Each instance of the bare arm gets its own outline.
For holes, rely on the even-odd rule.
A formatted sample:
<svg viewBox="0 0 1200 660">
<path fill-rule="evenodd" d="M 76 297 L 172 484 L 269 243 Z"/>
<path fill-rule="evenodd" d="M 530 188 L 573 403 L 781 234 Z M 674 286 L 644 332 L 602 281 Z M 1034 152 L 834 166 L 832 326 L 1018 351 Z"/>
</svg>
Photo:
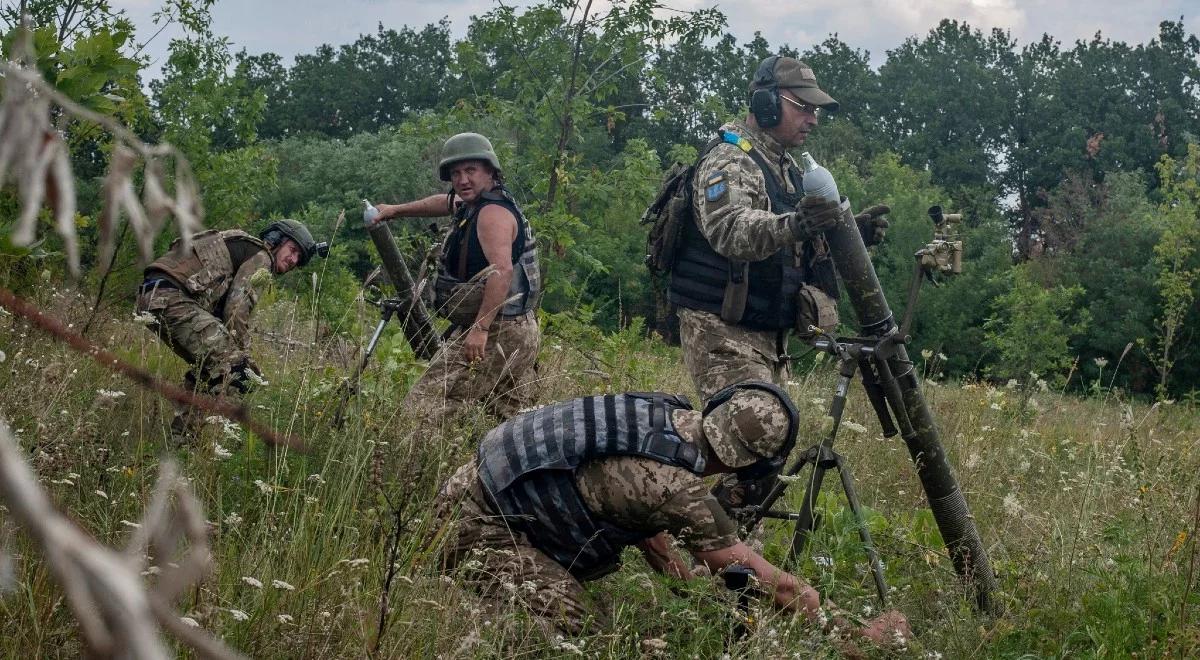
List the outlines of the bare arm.
<svg viewBox="0 0 1200 660">
<path fill-rule="evenodd" d="M 714 574 L 732 565 L 740 565 L 752 569 L 758 577 L 764 591 L 770 592 L 778 608 L 802 613 L 807 619 L 812 620 L 817 617 L 820 604 L 820 598 L 818 592 L 808 584 L 792 575 L 776 567 L 744 543 L 740 541 L 731 546 L 717 550 L 692 552 L 696 559 L 707 565 Z"/>
<path fill-rule="evenodd" d="M 775 606 L 783 610 L 801 613 L 808 621 L 816 621 L 820 616 L 820 596 L 816 589 L 802 580 L 778 568 L 740 541 L 729 547 L 705 552 L 692 552 L 696 559 L 704 563 L 715 573 L 732 565 L 740 565 L 752 569 L 757 576 L 764 590 L 770 590 Z M 835 604 L 827 601 L 825 606 L 833 610 L 833 624 L 882 645 L 894 644 L 897 637 L 910 638 L 912 634 L 907 621 L 903 614 L 895 610 L 890 610 L 871 620 L 861 627 L 856 627 L 837 612 Z"/>
<path fill-rule="evenodd" d="M 450 215 L 453 210 L 449 201 L 451 199 L 446 193 L 440 193 L 416 200 L 400 204 L 379 204 L 375 207 L 381 212 L 375 222 L 380 222 L 399 217 L 437 217 Z"/>
<path fill-rule="evenodd" d="M 465 356 L 469 360 L 482 359 L 489 328 L 504 303 L 511 284 L 513 271 L 512 256 L 512 244 L 516 237 L 517 221 L 511 212 L 497 205 L 487 205 L 481 210 L 477 222 L 477 232 L 482 250 L 489 263 L 490 274 L 487 278 L 479 311 L 474 322 L 468 332 L 464 347 Z"/>
<path fill-rule="evenodd" d="M 646 560 L 654 570 L 660 573 L 689 581 L 693 576 L 691 571 L 682 558 L 671 546 L 668 535 L 663 531 L 656 535 L 637 544 L 637 546 L 642 552 Z"/>
</svg>

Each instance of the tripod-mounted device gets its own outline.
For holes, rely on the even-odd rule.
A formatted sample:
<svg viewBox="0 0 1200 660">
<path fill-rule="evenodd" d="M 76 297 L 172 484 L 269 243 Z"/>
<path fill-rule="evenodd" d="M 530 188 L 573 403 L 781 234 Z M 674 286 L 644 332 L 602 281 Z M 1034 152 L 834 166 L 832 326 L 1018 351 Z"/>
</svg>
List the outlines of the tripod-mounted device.
<svg viewBox="0 0 1200 660">
<path fill-rule="evenodd" d="M 915 264 L 903 323 L 896 327 L 848 208 L 843 223 L 829 235 L 835 256 L 840 248 L 851 253 L 838 260 L 838 266 L 863 326 L 863 336 L 838 338 L 820 332 L 811 342 L 814 349 L 832 355 L 838 362 L 838 377 L 829 409 L 832 425 L 820 441 L 804 450 L 782 474 L 747 494 L 740 506 L 733 506 L 730 510 L 749 532 L 764 518 L 785 520 L 796 523 L 787 559 L 796 560 L 803 552 L 812 533 L 821 522 L 815 508 L 827 471 L 837 470 L 870 565 L 880 605 L 886 606 L 888 592 L 883 568 L 863 515 L 847 460 L 833 448 L 842 419 L 851 381 L 858 374 L 886 438 L 899 434 L 905 439 L 957 571 L 973 586 L 978 606 L 985 611 L 999 612 L 999 605 L 992 597 L 996 583 L 974 523 L 938 439 L 936 426 L 921 394 L 912 363 L 904 347 L 911 342 L 910 328 L 923 278 L 938 286 L 941 277 L 961 273 L 963 243 L 953 231 L 963 218 L 958 214 L 945 214 L 939 205 L 928 209 L 935 226 L 934 240 L 915 253 Z M 775 509 L 788 486 L 810 464 L 812 468 L 799 511 Z"/>
</svg>

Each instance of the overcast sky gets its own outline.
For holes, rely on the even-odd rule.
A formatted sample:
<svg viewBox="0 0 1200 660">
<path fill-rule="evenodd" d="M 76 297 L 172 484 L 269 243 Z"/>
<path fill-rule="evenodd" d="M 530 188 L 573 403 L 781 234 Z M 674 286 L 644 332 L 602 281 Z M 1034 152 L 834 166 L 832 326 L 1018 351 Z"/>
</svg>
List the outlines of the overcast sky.
<svg viewBox="0 0 1200 660">
<path fill-rule="evenodd" d="M 834 32 L 850 46 L 870 51 L 875 65 L 882 63 L 888 51 L 912 35 L 925 35 L 941 18 L 956 18 L 985 31 L 998 27 L 1009 31 L 1023 45 L 1048 32 L 1068 46 L 1101 30 L 1106 37 L 1132 44 L 1145 43 L 1157 35 L 1158 22 L 1183 16 L 1188 33 L 1200 31 L 1196 18 L 1200 5 L 1196 0 L 863 0 L 831 0 L 823 2 L 804 2 L 793 0 L 744 0 L 715 3 L 711 0 L 663 0 L 668 7 L 690 9 L 716 5 L 728 18 L 730 31 L 744 43 L 758 29 L 772 45 L 787 44 L 802 51 Z M 297 54 L 311 52 L 322 43 L 339 45 L 351 42 L 360 34 L 374 32 L 378 23 L 394 28 L 406 25 L 418 27 L 448 17 L 455 36 L 462 37 L 470 16 L 485 13 L 498 5 L 491 0 L 218 0 L 213 10 L 213 31 L 230 39 L 236 50 L 244 48 L 251 53 L 276 52 L 288 62 Z M 150 38 L 158 28 L 150 19 L 162 0 L 112 0 L 113 7 L 124 9 L 137 26 L 139 42 Z M 171 25 L 153 40 L 145 51 L 155 60 L 148 75 L 156 76 L 171 37 L 180 33 Z M 506 4 L 529 5 L 528 0 L 507 0 Z"/>
</svg>

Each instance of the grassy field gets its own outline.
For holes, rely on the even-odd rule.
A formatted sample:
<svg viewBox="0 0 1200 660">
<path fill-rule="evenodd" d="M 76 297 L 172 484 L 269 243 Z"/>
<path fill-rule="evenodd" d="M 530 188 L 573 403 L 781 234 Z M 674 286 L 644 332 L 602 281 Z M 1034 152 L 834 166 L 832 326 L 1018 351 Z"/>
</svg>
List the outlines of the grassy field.
<svg viewBox="0 0 1200 660">
<path fill-rule="evenodd" d="M 397 335 L 387 336 L 341 431 L 330 428 L 339 379 L 350 369 L 354 348 L 315 324 L 313 310 L 270 296 L 260 311 L 255 351 L 271 382 L 247 400 L 260 420 L 307 439 L 308 454 L 273 449 L 234 425 L 210 424 L 198 445 L 180 450 L 166 441 L 170 406 L 7 315 L 0 315 L 0 409 L 48 491 L 64 511 L 104 544 L 124 546 L 149 497 L 161 456 L 175 455 L 206 510 L 216 562 L 212 576 L 178 603 L 180 612 L 253 657 L 475 657 L 544 655 L 707 657 L 809 657 L 838 654 L 830 642 L 798 620 L 765 611 L 755 612 L 753 633 L 739 640 L 733 599 L 711 578 L 682 583 L 655 575 L 633 552 L 620 572 L 589 586 L 597 606 L 611 614 L 611 625 L 578 640 L 546 640 L 517 612 L 496 617 L 434 568 L 436 544 L 429 506 L 442 479 L 472 455 L 476 439 L 491 423 L 481 413 L 441 429 L 407 429 L 398 404 L 418 371 Z M 1016 391 L 981 383 L 931 381 L 925 389 L 999 577 L 1008 614 L 996 620 L 975 615 L 952 570 L 902 441 L 878 438 L 878 426 L 860 390 L 854 390 L 838 446 L 852 465 L 893 590 L 892 601 L 910 617 L 916 635 L 898 657 L 1195 657 L 1200 651 L 1200 598 L 1196 593 L 1200 414 L 1185 405 L 1131 403 L 1099 382 L 1090 399 L 1039 390 L 1023 411 Z M 645 337 L 639 327 L 608 336 L 565 324 L 542 347 L 540 402 L 606 391 L 689 388 L 677 350 Z M 12 536 L 16 578 L 0 587 L 0 655 L 4 657 L 72 657 L 82 652 L 75 624 L 57 585 L 26 537 Z M 845 607 L 866 614 L 876 607 L 869 574 L 840 490 L 828 479 L 822 527 L 797 571 Z M 123 311 L 92 335 L 130 361 L 176 382 L 184 366 Z M 812 439 L 820 427 L 835 374 L 826 363 L 798 366 L 789 383 Z M 86 302 L 70 293 L 56 293 L 37 301 L 60 319 Z M 781 562 L 789 529 L 771 524 L 761 537 L 767 556 Z M 347 309 L 338 329 L 374 326 L 371 307 Z M 937 368 L 918 357 L 918 367 L 928 374 Z"/>
</svg>

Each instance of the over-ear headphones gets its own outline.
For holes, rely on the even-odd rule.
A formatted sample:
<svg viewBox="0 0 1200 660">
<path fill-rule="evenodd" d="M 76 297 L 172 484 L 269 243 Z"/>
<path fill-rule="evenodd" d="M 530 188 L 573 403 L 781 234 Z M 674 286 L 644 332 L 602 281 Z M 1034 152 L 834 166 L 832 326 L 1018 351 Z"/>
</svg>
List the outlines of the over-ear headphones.
<svg viewBox="0 0 1200 660">
<path fill-rule="evenodd" d="M 774 71 L 777 62 L 781 56 L 773 55 L 762 62 L 757 70 L 753 79 L 753 89 L 750 99 L 750 110 L 760 128 L 770 128 L 778 125 L 781 120 L 781 101 L 778 90 L 778 83 Z"/>
</svg>

